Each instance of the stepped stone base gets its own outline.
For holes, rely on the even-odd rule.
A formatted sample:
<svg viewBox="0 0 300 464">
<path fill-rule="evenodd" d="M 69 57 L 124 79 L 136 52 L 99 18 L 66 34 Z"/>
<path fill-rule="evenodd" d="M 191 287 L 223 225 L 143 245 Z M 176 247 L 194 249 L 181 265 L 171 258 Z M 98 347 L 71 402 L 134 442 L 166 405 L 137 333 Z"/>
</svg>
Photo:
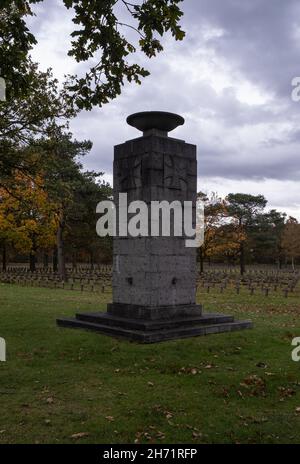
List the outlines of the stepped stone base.
<svg viewBox="0 0 300 464">
<path fill-rule="evenodd" d="M 116 305 L 109 305 L 107 313 L 96 312 L 94 313 L 78 313 L 75 318 L 66 318 L 57 320 L 58 326 L 63 327 L 85 329 L 120 338 L 124 338 L 141 343 L 154 343 L 168 340 L 192 337 L 197 336 L 252 328 L 252 321 L 235 321 L 232 316 L 211 313 L 201 314 L 201 306 L 195 305 L 194 314 L 183 313 L 179 310 L 178 315 L 172 313 L 172 317 L 161 319 L 154 318 L 150 319 L 151 313 L 148 307 L 148 318 L 136 318 L 123 317 L 116 315 L 117 310 L 112 308 Z M 114 311 L 114 315 L 110 312 Z"/>
<path fill-rule="evenodd" d="M 197 304 L 180 304 L 164 306 L 145 306 L 132 304 L 116 303 L 111 303 L 107 305 L 107 313 L 111 315 L 119 318 L 149 320 L 166 320 L 181 317 L 202 316 L 202 306 Z"/>
</svg>

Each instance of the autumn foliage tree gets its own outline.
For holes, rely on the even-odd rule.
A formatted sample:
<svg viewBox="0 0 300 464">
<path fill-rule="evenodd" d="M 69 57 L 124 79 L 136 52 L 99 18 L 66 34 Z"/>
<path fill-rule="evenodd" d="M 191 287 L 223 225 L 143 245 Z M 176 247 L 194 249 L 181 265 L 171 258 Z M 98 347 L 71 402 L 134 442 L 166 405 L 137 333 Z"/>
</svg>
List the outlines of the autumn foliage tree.
<svg viewBox="0 0 300 464">
<path fill-rule="evenodd" d="M 281 245 L 284 252 L 286 256 L 290 259 L 293 271 L 295 269 L 295 259 L 300 257 L 300 225 L 296 219 L 290 216 L 285 225 L 282 237 Z"/>
<path fill-rule="evenodd" d="M 6 252 L 7 246 L 11 246 L 15 250 L 20 253 L 29 255 L 30 269 L 32 272 L 35 270 L 36 254 L 39 249 L 47 250 L 53 248 L 55 242 L 55 238 L 57 226 L 56 205 L 50 202 L 49 197 L 44 188 L 44 183 L 42 178 L 38 176 L 34 179 L 30 179 L 26 176 L 16 172 L 16 184 L 13 194 L 9 193 L 6 189 L 0 189 L 0 239 L 2 246 L 2 261 L 3 269 L 6 269 Z"/>
<path fill-rule="evenodd" d="M 214 255 L 217 251 L 218 245 L 218 240 L 220 233 L 220 228 L 222 221 L 224 217 L 224 204 L 221 198 L 220 198 L 213 192 L 210 197 L 202 192 L 199 192 L 197 198 L 203 202 L 204 206 L 204 241 L 199 250 L 200 272 L 202 273 L 204 270 L 204 262 L 205 258 L 209 258 Z"/>
<path fill-rule="evenodd" d="M 240 243 L 244 238 L 243 232 L 235 227 L 228 219 L 228 214 L 226 202 L 225 200 L 221 198 L 214 192 L 209 196 L 201 192 L 198 193 L 198 197 L 204 204 L 204 243 L 199 249 L 200 272 L 204 272 L 204 260 L 222 256 L 226 258 L 234 257 L 237 253 L 239 249 Z"/>
<path fill-rule="evenodd" d="M 238 245 L 239 243 L 239 250 L 240 272 L 242 276 L 245 272 L 245 251 L 249 235 L 249 233 L 258 214 L 262 213 L 268 201 L 261 195 L 254 196 L 254 195 L 238 193 L 234 194 L 230 193 L 226 198 L 226 208 L 228 217 L 231 219 L 235 227 L 236 233 L 239 238 Z"/>
</svg>

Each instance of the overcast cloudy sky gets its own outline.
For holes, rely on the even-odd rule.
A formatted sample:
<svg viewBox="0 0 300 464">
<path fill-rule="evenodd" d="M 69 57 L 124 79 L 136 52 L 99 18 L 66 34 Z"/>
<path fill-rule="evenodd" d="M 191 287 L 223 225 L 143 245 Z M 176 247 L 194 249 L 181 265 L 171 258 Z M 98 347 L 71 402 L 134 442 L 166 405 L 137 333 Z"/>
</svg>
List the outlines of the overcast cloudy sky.
<svg viewBox="0 0 300 464">
<path fill-rule="evenodd" d="M 293 77 L 300 76 L 300 0 L 184 0 L 182 5 L 185 13 L 182 23 L 187 35 L 183 42 L 175 42 L 170 38 L 164 39 L 164 51 L 156 58 L 147 61 L 139 54 L 135 58 L 152 73 L 140 86 L 126 85 L 121 96 L 104 107 L 90 112 L 82 112 L 72 124 L 72 130 L 78 139 L 91 139 L 94 144 L 92 152 L 85 160 L 85 168 L 104 171 L 107 180 L 112 180 L 113 145 L 138 136 L 138 132 L 125 124 L 127 115 L 137 111 L 154 110 L 172 111 L 181 114 L 186 120 L 185 124 L 174 131 L 171 135 L 198 145 L 198 188 L 207 192 L 214 191 L 222 195 L 232 192 L 264 194 L 269 201 L 269 206 L 289 213 L 300 219 L 299 158 L 300 128 L 300 104 L 291 100 L 291 82 Z M 28 21 L 39 42 L 32 54 L 35 60 L 39 62 L 42 69 L 51 66 L 59 79 L 63 79 L 65 73 L 77 72 L 79 68 L 67 54 L 70 33 L 73 29 L 72 14 L 65 9 L 60 0 L 47 0 L 34 9 L 38 15 Z"/>
</svg>

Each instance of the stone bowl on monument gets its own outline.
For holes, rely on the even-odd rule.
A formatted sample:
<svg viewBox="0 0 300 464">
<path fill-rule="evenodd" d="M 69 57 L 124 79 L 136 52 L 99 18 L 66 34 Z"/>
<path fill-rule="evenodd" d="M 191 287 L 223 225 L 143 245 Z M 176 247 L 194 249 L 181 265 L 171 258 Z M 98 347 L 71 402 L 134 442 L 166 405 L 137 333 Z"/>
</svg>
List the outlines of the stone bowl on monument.
<svg viewBox="0 0 300 464">
<path fill-rule="evenodd" d="M 196 303 L 196 279 L 197 275 L 196 256 L 196 247 L 186 247 L 186 234 L 178 236 L 172 232 L 168 237 L 161 233 L 152 235 L 150 221 L 148 233 L 141 236 L 132 236 L 128 233 L 118 234 L 113 239 L 113 301 L 107 307 L 107 312 L 95 312 L 79 313 L 72 319 L 57 319 L 58 326 L 86 329 L 117 337 L 122 337 L 142 343 L 149 343 L 249 328 L 253 326 L 250 321 L 235 321 L 231 315 L 203 313 L 202 306 Z M 152 202 L 181 202 L 192 202 L 195 214 L 197 194 L 197 167 L 196 146 L 179 139 L 169 137 L 167 133 L 184 124 L 184 119 L 180 116 L 172 113 L 156 111 L 134 113 L 126 119 L 128 124 L 143 132 L 142 136 L 115 146 L 113 175 L 114 181 L 114 198 L 117 214 L 122 206 L 119 202 L 120 194 L 126 194 L 127 202 L 142 201 L 151 209 Z M 126 233 L 130 214 L 125 222 Z"/>
</svg>

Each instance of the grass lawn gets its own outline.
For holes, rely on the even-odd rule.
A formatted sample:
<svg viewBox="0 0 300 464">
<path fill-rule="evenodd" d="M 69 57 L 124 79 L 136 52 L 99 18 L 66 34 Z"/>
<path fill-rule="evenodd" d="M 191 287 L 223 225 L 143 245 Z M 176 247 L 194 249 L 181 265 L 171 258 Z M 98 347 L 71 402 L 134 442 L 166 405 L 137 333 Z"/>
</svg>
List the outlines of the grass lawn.
<svg viewBox="0 0 300 464">
<path fill-rule="evenodd" d="M 0 363 L 0 443 L 249 443 L 300 443 L 300 364 L 291 360 L 291 339 L 300 335 L 300 298 L 295 295 L 288 298 L 280 296 L 249 296 L 245 289 L 239 295 L 226 291 L 223 295 L 213 291 L 197 295 L 200 302 L 204 303 L 206 311 L 218 311 L 253 320 L 256 327 L 252 330 L 167 342 L 154 345 L 139 345 L 88 332 L 55 327 L 55 317 L 72 315 L 77 311 L 104 309 L 112 295 L 39 288 L 29 288 L 0 284 L 0 336 L 5 338 L 7 343 L 7 363 Z"/>
</svg>

